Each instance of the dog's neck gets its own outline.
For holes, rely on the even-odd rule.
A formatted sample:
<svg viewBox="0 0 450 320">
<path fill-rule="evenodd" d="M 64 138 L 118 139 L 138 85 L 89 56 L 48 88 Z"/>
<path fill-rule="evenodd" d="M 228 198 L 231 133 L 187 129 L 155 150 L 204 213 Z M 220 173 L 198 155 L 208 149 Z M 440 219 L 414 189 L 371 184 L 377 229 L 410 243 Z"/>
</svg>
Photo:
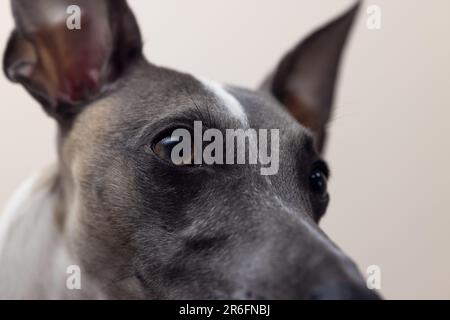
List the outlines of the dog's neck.
<svg viewBox="0 0 450 320">
<path fill-rule="evenodd" d="M 0 271 L 0 297 L 41 298 L 80 298 L 81 292 L 86 293 L 86 291 L 68 290 L 66 284 L 68 266 L 77 264 L 77 259 L 70 251 L 68 243 L 63 231 L 60 216 L 59 189 L 58 185 L 59 173 L 56 165 L 35 174 L 24 183 L 17 191 L 0 217 L 0 260 L 2 264 Z"/>
</svg>

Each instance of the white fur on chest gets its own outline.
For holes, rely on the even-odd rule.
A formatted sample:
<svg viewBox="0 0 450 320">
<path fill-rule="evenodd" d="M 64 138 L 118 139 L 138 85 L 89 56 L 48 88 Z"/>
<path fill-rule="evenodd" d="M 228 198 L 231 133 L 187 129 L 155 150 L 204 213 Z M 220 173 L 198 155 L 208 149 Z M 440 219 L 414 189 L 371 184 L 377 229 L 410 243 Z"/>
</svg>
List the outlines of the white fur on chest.
<svg viewBox="0 0 450 320">
<path fill-rule="evenodd" d="M 21 185 L 4 210 L 0 215 L 0 298 L 14 299 L 31 298 L 58 298 L 65 288 L 66 268 L 70 262 L 61 232 L 58 228 L 55 218 L 55 211 L 56 197 L 53 189 L 57 170 L 53 167 L 35 174 Z"/>
</svg>

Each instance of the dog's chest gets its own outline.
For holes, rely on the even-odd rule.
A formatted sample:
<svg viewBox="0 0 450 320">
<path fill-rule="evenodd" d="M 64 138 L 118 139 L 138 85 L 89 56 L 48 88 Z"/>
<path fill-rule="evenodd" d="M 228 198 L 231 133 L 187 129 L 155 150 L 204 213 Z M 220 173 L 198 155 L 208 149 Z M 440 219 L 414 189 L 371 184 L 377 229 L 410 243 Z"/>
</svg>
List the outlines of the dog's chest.
<svg viewBox="0 0 450 320">
<path fill-rule="evenodd" d="M 56 201 L 56 197 L 52 191 L 56 177 L 56 171 L 54 167 L 39 171 L 21 185 L 0 216 L 0 298 L 54 298 L 65 288 L 66 266 L 69 260 L 61 232 L 58 230 L 54 213 Z M 60 284 L 56 284 L 55 279 L 60 279 Z"/>
</svg>

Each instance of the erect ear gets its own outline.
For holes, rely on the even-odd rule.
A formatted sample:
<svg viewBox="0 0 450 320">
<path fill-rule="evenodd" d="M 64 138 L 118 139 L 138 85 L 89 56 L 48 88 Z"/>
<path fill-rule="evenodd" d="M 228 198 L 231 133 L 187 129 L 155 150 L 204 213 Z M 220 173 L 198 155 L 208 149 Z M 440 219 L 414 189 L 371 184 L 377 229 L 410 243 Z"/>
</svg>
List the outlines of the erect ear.
<svg viewBox="0 0 450 320">
<path fill-rule="evenodd" d="M 344 46 L 359 7 L 359 1 L 344 14 L 320 29 L 314 32 L 284 57 L 274 73 L 270 75 L 262 85 L 262 89 L 270 91 L 288 110 L 299 122 L 311 130 L 315 137 L 317 150 L 322 151 L 326 135 L 326 125 L 331 115 L 333 99 L 340 60 Z"/>
<path fill-rule="evenodd" d="M 5 53 L 3 67 L 8 78 L 12 81 L 21 83 L 43 106 L 50 115 L 58 119 L 63 119 L 78 112 L 83 105 L 93 100 L 106 89 L 108 85 L 118 78 L 133 61 L 141 55 L 142 47 L 140 32 L 134 17 L 125 0 L 33 0 L 11 0 L 16 27 L 12 33 Z"/>
</svg>

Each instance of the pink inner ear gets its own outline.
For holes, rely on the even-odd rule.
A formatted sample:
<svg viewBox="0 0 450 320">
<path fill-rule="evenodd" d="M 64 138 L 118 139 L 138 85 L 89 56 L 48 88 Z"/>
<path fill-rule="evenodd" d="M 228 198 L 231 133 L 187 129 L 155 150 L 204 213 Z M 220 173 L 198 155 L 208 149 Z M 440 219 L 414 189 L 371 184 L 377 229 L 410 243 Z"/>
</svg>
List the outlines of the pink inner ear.
<svg viewBox="0 0 450 320">
<path fill-rule="evenodd" d="M 119 76 L 131 59 L 141 53 L 142 44 L 139 30 L 133 15 L 124 0 L 37 0 L 33 1 L 21 0 L 13 0 L 12 5 L 16 25 L 16 29 L 10 39 L 5 57 L 5 67 L 11 80 L 19 82 L 37 99 L 52 116 L 63 110 L 59 110 L 60 107 L 79 106 L 95 98 L 105 86 Z M 71 4 L 77 4 L 81 9 L 81 28 L 72 29 L 67 27 L 67 7 Z"/>
<path fill-rule="evenodd" d="M 89 17 L 84 17 L 82 30 L 68 30 L 63 23 L 53 27 L 51 40 L 43 42 L 49 45 L 46 49 L 51 57 L 47 63 L 47 70 L 53 70 L 56 74 L 56 90 L 57 100 L 61 100 L 72 103 L 82 102 L 100 91 L 102 84 L 106 79 L 106 66 L 108 62 L 110 51 L 111 36 L 108 30 L 108 26 L 104 20 L 97 22 L 90 20 Z"/>
<path fill-rule="evenodd" d="M 63 70 L 60 70 L 59 75 L 59 93 L 62 99 L 72 102 L 78 102 L 87 99 L 90 95 L 98 93 L 101 87 L 101 71 L 103 68 L 103 63 L 104 59 L 101 53 L 89 55 L 83 55 L 78 59 L 70 60 Z"/>
<path fill-rule="evenodd" d="M 35 69 L 34 80 L 47 90 L 48 98 L 52 101 L 57 101 L 71 103 L 83 102 L 99 92 L 107 75 L 107 65 L 111 49 L 111 35 L 108 29 L 109 27 L 104 20 L 97 22 L 84 17 L 82 30 L 69 30 L 63 22 L 41 29 L 38 34 L 31 37 L 36 39 L 34 46 L 38 56 L 38 65 Z"/>
</svg>

